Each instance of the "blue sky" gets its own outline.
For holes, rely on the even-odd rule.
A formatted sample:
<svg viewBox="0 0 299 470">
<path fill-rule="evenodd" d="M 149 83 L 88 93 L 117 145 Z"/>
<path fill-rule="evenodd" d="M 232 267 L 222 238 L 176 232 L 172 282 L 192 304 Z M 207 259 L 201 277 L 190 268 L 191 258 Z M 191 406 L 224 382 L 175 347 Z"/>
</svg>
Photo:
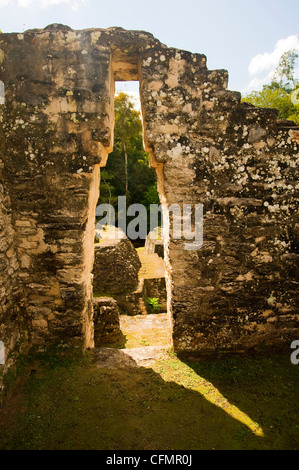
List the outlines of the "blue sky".
<svg viewBox="0 0 299 470">
<path fill-rule="evenodd" d="M 20 32 L 32 28 L 41 28 L 53 23 L 64 23 L 75 29 L 95 27 L 104 28 L 112 26 L 120 26 L 127 29 L 147 30 L 168 46 L 206 54 L 208 58 L 208 68 L 213 69 L 228 69 L 230 77 L 229 88 L 243 92 L 259 88 L 270 79 L 281 54 L 291 48 L 299 49 L 299 0 L 254 0 L 241 2 L 236 0 L 151 0 L 145 1 L 138 0 L 0 0 L 0 29 L 4 32 Z M 299 62 L 297 73 L 299 79 Z"/>
</svg>

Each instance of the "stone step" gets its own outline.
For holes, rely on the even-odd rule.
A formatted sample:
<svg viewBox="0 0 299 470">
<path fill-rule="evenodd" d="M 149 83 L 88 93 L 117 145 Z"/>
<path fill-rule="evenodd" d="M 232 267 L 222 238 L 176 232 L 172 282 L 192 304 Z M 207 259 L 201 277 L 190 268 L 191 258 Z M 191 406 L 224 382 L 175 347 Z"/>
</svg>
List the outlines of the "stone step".
<svg viewBox="0 0 299 470">
<path fill-rule="evenodd" d="M 109 368 L 114 369 L 132 367 L 149 367 L 156 361 L 166 354 L 166 350 L 170 347 L 167 345 L 163 346 L 149 346 L 138 348 L 124 349 L 102 348 L 94 349 L 94 356 L 95 364 L 100 368 Z"/>
<path fill-rule="evenodd" d="M 138 250 L 139 258 L 141 262 L 141 267 L 139 271 L 139 278 L 148 279 L 162 278 L 165 277 L 165 264 L 162 258 L 155 253 L 149 254 L 144 251 Z"/>
</svg>

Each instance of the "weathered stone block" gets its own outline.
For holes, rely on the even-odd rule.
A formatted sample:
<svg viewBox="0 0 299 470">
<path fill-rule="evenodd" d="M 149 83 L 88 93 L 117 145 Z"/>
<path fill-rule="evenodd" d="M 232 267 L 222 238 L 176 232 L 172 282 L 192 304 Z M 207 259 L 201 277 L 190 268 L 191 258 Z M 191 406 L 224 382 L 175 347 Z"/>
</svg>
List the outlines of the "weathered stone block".
<svg viewBox="0 0 299 470">
<path fill-rule="evenodd" d="M 93 304 L 94 312 L 94 339 L 95 347 L 99 347 L 106 344 L 112 343 L 119 340 L 121 336 L 119 314 L 117 303 L 114 299 L 106 297 L 102 297 L 100 298 L 94 298 Z"/>
<path fill-rule="evenodd" d="M 145 243 L 145 248 L 146 252 L 151 253 L 157 253 L 163 260 L 164 258 L 164 240 L 162 237 L 161 229 L 154 229 L 153 231 L 148 233 Z"/>
<path fill-rule="evenodd" d="M 93 271 L 93 289 L 94 293 L 122 294 L 132 292 L 138 288 L 138 274 L 141 264 L 136 250 L 133 245 L 127 237 L 123 238 L 106 238 L 100 239 L 100 243 L 95 244 L 95 257 Z"/>
</svg>

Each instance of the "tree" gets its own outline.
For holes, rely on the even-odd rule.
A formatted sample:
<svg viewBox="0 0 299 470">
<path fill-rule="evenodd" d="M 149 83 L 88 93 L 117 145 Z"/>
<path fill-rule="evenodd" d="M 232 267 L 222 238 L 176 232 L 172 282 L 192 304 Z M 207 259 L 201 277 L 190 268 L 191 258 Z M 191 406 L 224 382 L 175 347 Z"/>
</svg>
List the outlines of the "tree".
<svg viewBox="0 0 299 470">
<path fill-rule="evenodd" d="M 274 73 L 274 77 L 271 83 L 267 85 L 264 85 L 262 91 L 255 91 L 243 97 L 243 101 L 249 102 L 257 106 L 268 108 L 274 108 L 278 109 L 280 119 L 288 119 L 293 121 L 297 124 L 299 124 L 299 106 L 294 99 L 294 93 L 299 87 L 299 83 L 294 77 L 295 66 L 298 55 L 295 50 L 291 50 L 282 54 L 282 55 L 278 66 Z"/>
<path fill-rule="evenodd" d="M 128 196 L 128 153 L 134 145 L 136 137 L 141 134 L 142 129 L 142 125 L 138 111 L 135 110 L 133 104 L 130 100 L 127 94 L 120 92 L 115 98 L 114 102 L 115 114 L 115 140 L 120 142 L 123 151 L 125 167 L 125 195 Z"/>
<path fill-rule="evenodd" d="M 119 93 L 114 99 L 115 110 L 114 145 L 113 152 L 109 155 L 107 165 L 101 172 L 101 183 L 99 204 L 104 203 L 112 204 L 116 210 L 117 217 L 117 200 L 118 196 L 126 195 L 127 199 L 127 205 L 136 203 L 143 204 L 149 213 L 150 204 L 159 204 L 159 198 L 157 190 L 157 185 L 156 174 L 154 169 L 149 168 L 149 157 L 148 153 L 144 151 L 142 135 L 142 123 L 140 113 L 136 110 L 128 95 L 124 93 Z"/>
<path fill-rule="evenodd" d="M 296 81 L 294 77 L 295 65 L 298 58 L 298 53 L 294 50 L 290 50 L 282 54 L 279 64 L 275 72 L 274 77 L 274 84 L 277 77 L 278 83 L 280 88 L 285 90 L 290 93 L 296 86 Z"/>
</svg>

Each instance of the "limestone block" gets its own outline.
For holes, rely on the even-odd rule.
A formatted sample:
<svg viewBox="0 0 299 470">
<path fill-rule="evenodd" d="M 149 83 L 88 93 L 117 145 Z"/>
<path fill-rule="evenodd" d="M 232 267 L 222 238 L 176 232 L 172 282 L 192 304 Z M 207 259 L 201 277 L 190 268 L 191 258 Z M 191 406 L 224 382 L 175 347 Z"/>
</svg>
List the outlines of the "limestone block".
<svg viewBox="0 0 299 470">
<path fill-rule="evenodd" d="M 93 304 L 94 312 L 94 338 L 95 346 L 99 347 L 105 344 L 112 343 L 119 340 L 121 335 L 119 317 L 119 313 L 117 303 L 114 299 L 106 297 L 99 298 L 94 298 Z"/>
<path fill-rule="evenodd" d="M 134 291 L 138 285 L 138 274 L 141 264 L 136 250 L 130 240 L 127 238 L 101 239 L 99 243 L 95 244 L 95 257 L 93 271 L 93 287 L 94 293 L 99 293 L 120 294 Z"/>
</svg>

